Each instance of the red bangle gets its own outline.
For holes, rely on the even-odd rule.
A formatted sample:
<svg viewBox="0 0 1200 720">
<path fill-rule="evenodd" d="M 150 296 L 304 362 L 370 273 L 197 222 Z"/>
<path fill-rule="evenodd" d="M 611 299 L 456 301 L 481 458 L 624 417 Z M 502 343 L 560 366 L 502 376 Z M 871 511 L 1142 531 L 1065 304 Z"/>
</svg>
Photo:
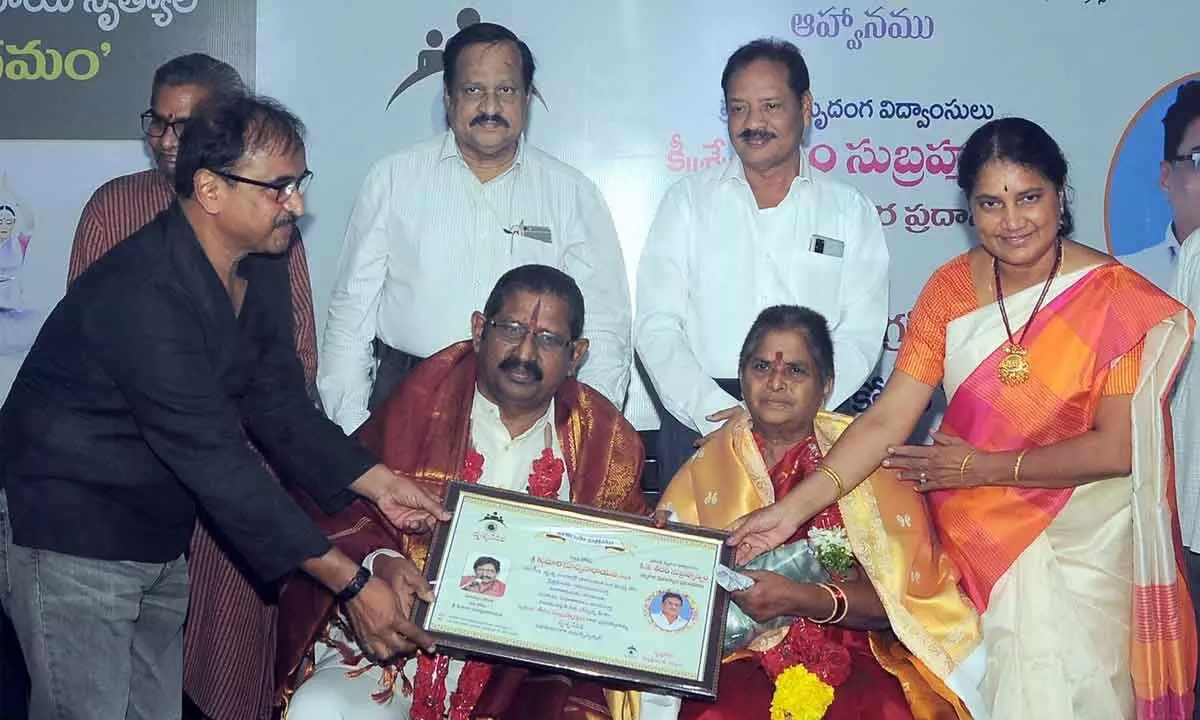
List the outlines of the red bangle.
<svg viewBox="0 0 1200 720">
<path fill-rule="evenodd" d="M 849 611 L 848 600 L 844 592 L 840 586 L 836 584 L 828 585 L 836 594 L 840 600 L 841 606 L 841 612 L 833 619 L 828 622 L 831 624 L 837 624 L 844 620 Z"/>
</svg>

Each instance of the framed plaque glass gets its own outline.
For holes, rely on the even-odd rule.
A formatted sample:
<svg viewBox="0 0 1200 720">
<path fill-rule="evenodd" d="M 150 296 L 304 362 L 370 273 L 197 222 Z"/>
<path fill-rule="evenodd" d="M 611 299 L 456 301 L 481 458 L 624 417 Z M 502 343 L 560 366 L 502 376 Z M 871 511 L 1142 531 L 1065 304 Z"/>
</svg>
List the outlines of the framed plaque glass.
<svg viewBox="0 0 1200 720">
<path fill-rule="evenodd" d="M 452 483 L 445 502 L 455 516 L 436 530 L 425 572 L 437 592 L 434 602 L 417 604 L 416 621 L 435 638 L 443 652 L 540 667 L 587 676 L 609 687 L 630 687 L 703 698 L 715 698 L 729 595 L 714 580 L 717 564 L 729 564 L 732 554 L 724 532 L 682 525 L 655 528 L 650 519 L 475 485 Z"/>
</svg>

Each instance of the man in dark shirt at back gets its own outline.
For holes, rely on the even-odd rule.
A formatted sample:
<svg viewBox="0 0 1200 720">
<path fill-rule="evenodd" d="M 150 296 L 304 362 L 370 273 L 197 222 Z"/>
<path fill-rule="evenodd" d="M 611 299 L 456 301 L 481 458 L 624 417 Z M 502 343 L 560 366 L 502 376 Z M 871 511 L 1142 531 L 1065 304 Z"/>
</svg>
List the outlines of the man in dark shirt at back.
<svg viewBox="0 0 1200 720">
<path fill-rule="evenodd" d="M 3 467 L 0 477 L 0 582 L 0 600 L 16 628 L 32 681 L 31 717 L 177 719 L 181 712 L 181 650 L 189 584 L 183 554 L 200 505 L 262 580 L 274 579 L 299 566 L 336 594 L 371 653 L 388 658 L 408 638 L 428 647 L 430 639 L 406 619 L 413 594 L 429 592 L 418 572 L 393 586 L 381 583 L 335 548 L 268 475 L 245 442 L 248 432 L 280 473 L 296 482 L 329 512 L 342 508 L 355 492 L 374 501 L 392 522 L 409 529 L 446 514 L 410 478 L 394 474 L 325 419 L 306 397 L 302 369 L 294 351 L 287 262 L 284 258 L 309 180 L 300 121 L 272 100 L 241 97 L 215 103 L 193 119 L 178 152 L 175 202 L 156 219 L 105 255 L 78 279 L 48 318 L 0 412 Z"/>
</svg>

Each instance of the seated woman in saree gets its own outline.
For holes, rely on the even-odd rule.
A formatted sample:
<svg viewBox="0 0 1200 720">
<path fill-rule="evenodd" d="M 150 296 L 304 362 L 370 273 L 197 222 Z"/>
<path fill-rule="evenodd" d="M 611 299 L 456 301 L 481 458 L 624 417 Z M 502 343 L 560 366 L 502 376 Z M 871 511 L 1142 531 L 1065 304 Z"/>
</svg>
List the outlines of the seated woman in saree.
<svg viewBox="0 0 1200 720">
<path fill-rule="evenodd" d="M 1023 118 L 987 122 L 970 137 L 960 152 L 958 183 L 967 195 L 980 245 L 940 267 L 926 284 L 910 316 L 894 371 L 876 403 L 849 428 L 813 474 L 781 501 L 734 523 L 732 539 L 742 559 L 784 541 L 805 521 L 881 466 L 896 469 L 926 495 L 939 538 L 962 574 L 961 586 L 981 613 L 982 641 L 970 666 L 983 669 L 966 695 L 978 694 L 971 713 L 980 718 L 1191 718 L 1197 657 L 1195 623 L 1183 574 L 1170 447 L 1169 392 L 1191 342 L 1192 320 L 1184 308 L 1113 258 L 1069 239 L 1073 228 L 1066 195 L 1067 164 L 1057 144 L 1041 127 Z M 950 403 L 932 445 L 904 445 L 940 383 Z"/>
<path fill-rule="evenodd" d="M 891 503 L 888 510 L 920 515 L 913 539 L 926 527 L 920 498 L 890 473 L 880 472 L 872 484 L 878 495 L 865 486 L 858 505 L 831 503 L 787 539 L 794 569 L 786 575 L 768 571 L 741 569 L 755 584 L 731 596 L 744 613 L 758 623 L 784 619 L 723 659 L 716 702 L 684 701 L 679 717 L 683 720 L 726 720 L 770 717 L 777 676 L 798 663 L 833 688 L 833 699 L 824 716 L 829 720 L 945 718 L 967 717 L 954 695 L 935 677 L 941 696 L 913 665 L 919 665 L 890 633 L 887 611 L 866 572 L 879 573 L 881 585 L 909 585 L 910 573 L 898 571 L 906 553 L 866 568 L 856 560 L 851 547 L 886 541 L 877 509 L 872 523 L 865 506 L 879 507 L 898 495 L 903 508 Z M 815 311 L 795 306 L 774 306 L 761 311 L 744 341 L 739 360 L 739 380 L 748 413 L 728 422 L 681 468 L 664 493 L 657 511 L 681 522 L 721 529 L 751 509 L 769 505 L 818 468 L 822 455 L 851 419 L 820 411 L 834 383 L 833 345 L 826 319 Z M 945 608 L 955 610 L 966 635 L 974 631 L 976 618 L 957 593 L 954 576 L 939 574 L 930 562 L 926 596 L 941 593 Z"/>
</svg>

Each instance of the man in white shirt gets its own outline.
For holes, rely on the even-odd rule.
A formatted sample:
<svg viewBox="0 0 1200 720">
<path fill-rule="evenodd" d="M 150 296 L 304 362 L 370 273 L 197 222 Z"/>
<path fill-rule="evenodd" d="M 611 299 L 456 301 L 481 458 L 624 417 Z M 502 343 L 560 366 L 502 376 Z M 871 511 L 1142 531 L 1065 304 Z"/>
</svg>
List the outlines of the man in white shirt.
<svg viewBox="0 0 1200 720">
<path fill-rule="evenodd" d="M 533 94 L 534 61 L 528 47 L 506 28 L 489 22 L 466 26 L 448 41 L 444 53 L 444 101 L 450 131 L 380 160 L 367 175 L 347 229 L 324 333 L 317 384 L 327 414 L 348 432 L 357 428 L 388 391 L 417 361 L 470 334 L 464 319 L 482 302 L 495 278 L 510 268 L 529 262 L 560 268 L 576 279 L 588 299 L 587 333 L 593 343 L 581 377 L 618 406 L 623 404 L 631 370 L 629 290 L 618 240 L 607 206 L 594 184 L 576 170 L 540 150 L 522 137 Z"/>
<path fill-rule="evenodd" d="M 724 166 L 716 166 L 680 181 L 665 194 L 649 233 L 637 272 L 637 314 L 634 333 L 637 352 L 666 413 L 660 412 L 659 476 L 664 485 L 691 453 L 696 434 L 714 431 L 739 399 L 735 396 L 739 344 L 760 310 L 775 304 L 805 305 L 830 319 L 838 367 L 829 407 L 838 407 L 862 385 L 879 360 L 887 320 L 889 254 L 875 205 L 856 189 L 814 173 L 804 158 L 800 143 L 813 115 L 807 66 L 794 44 L 776 40 L 757 40 L 738 49 L 728 60 L 721 78 L 728 112 L 728 132 L 737 157 Z"/>
<path fill-rule="evenodd" d="M 687 627 L 691 619 L 691 614 L 686 617 L 681 616 L 684 602 L 683 597 L 677 593 L 667 592 L 661 596 L 659 610 L 650 614 L 651 619 L 657 627 L 665 631 L 672 632 Z"/>
<path fill-rule="evenodd" d="M 1117 256 L 1121 262 L 1137 272 L 1165 291 L 1169 292 L 1174 278 L 1181 248 L 1181 241 L 1176 235 L 1174 222 L 1166 226 L 1162 240 L 1133 253 Z"/>
<path fill-rule="evenodd" d="M 1167 197 L 1172 209 L 1172 222 L 1166 227 L 1161 241 L 1132 254 L 1120 256 L 1121 262 L 1133 269 L 1167 292 L 1171 292 L 1178 275 L 1176 271 L 1180 260 L 1182 245 L 1191 232 L 1187 229 L 1200 226 L 1200 209 L 1196 205 L 1194 197 L 1189 199 L 1187 189 L 1187 162 L 1193 159 L 1197 143 L 1185 143 L 1190 121 L 1187 107 L 1200 92 L 1200 81 L 1191 81 L 1179 87 L 1176 93 L 1176 100 L 1169 108 L 1163 119 L 1164 129 L 1164 158 L 1161 164 L 1159 183 Z"/>
<path fill-rule="evenodd" d="M 461 478 L 466 482 L 643 515 L 648 511 L 639 491 L 643 449 L 638 433 L 601 394 L 573 378 L 589 344 L 583 336 L 585 306 L 579 286 L 561 271 L 544 265 L 526 265 L 504 273 L 481 311 L 471 314 L 471 341 L 452 344 L 418 365 L 364 424 L 359 438 L 396 466 L 429 483 L 431 492 L 444 492 L 446 479 Z M 446 709 L 483 716 L 555 717 L 573 703 L 605 703 L 600 687 L 578 680 L 568 689 L 546 695 L 547 682 L 522 683 L 521 668 L 449 660 L 444 656 L 403 656 L 386 663 L 373 663 L 344 632 L 330 593 L 299 578 L 288 585 L 280 599 L 280 663 L 299 685 L 288 706 L 288 720 L 406 718 L 414 704 L 428 717 L 441 717 Z M 388 583 L 411 604 L 415 579 L 429 552 L 429 537 L 392 532 L 366 504 L 359 504 L 334 517 L 317 518 L 334 543 Z M 520 549 L 504 542 L 503 519 L 488 514 L 476 521 L 472 561 L 499 574 L 504 567 L 510 591 L 493 590 L 484 596 L 462 593 L 462 567 L 446 568 L 440 593 L 457 593 L 456 602 L 479 603 L 482 612 L 509 613 L 530 594 L 536 572 L 520 576 L 520 563 L 508 555 Z M 407 696 L 399 690 L 410 682 L 414 690 Z M 496 705 L 476 706 L 481 696 Z"/>
<path fill-rule="evenodd" d="M 1164 158 L 1161 165 L 1160 184 L 1172 208 L 1173 221 L 1170 230 L 1179 241 L 1179 253 L 1171 289 L 1172 295 L 1190 309 L 1193 314 L 1200 316 L 1200 80 L 1181 86 L 1174 102 L 1164 117 Z M 1176 457 L 1176 488 L 1183 545 L 1190 551 L 1186 553 L 1188 577 L 1193 603 L 1200 623 L 1200 361 L 1194 348 L 1176 380 L 1172 402 L 1174 445 Z"/>
</svg>

